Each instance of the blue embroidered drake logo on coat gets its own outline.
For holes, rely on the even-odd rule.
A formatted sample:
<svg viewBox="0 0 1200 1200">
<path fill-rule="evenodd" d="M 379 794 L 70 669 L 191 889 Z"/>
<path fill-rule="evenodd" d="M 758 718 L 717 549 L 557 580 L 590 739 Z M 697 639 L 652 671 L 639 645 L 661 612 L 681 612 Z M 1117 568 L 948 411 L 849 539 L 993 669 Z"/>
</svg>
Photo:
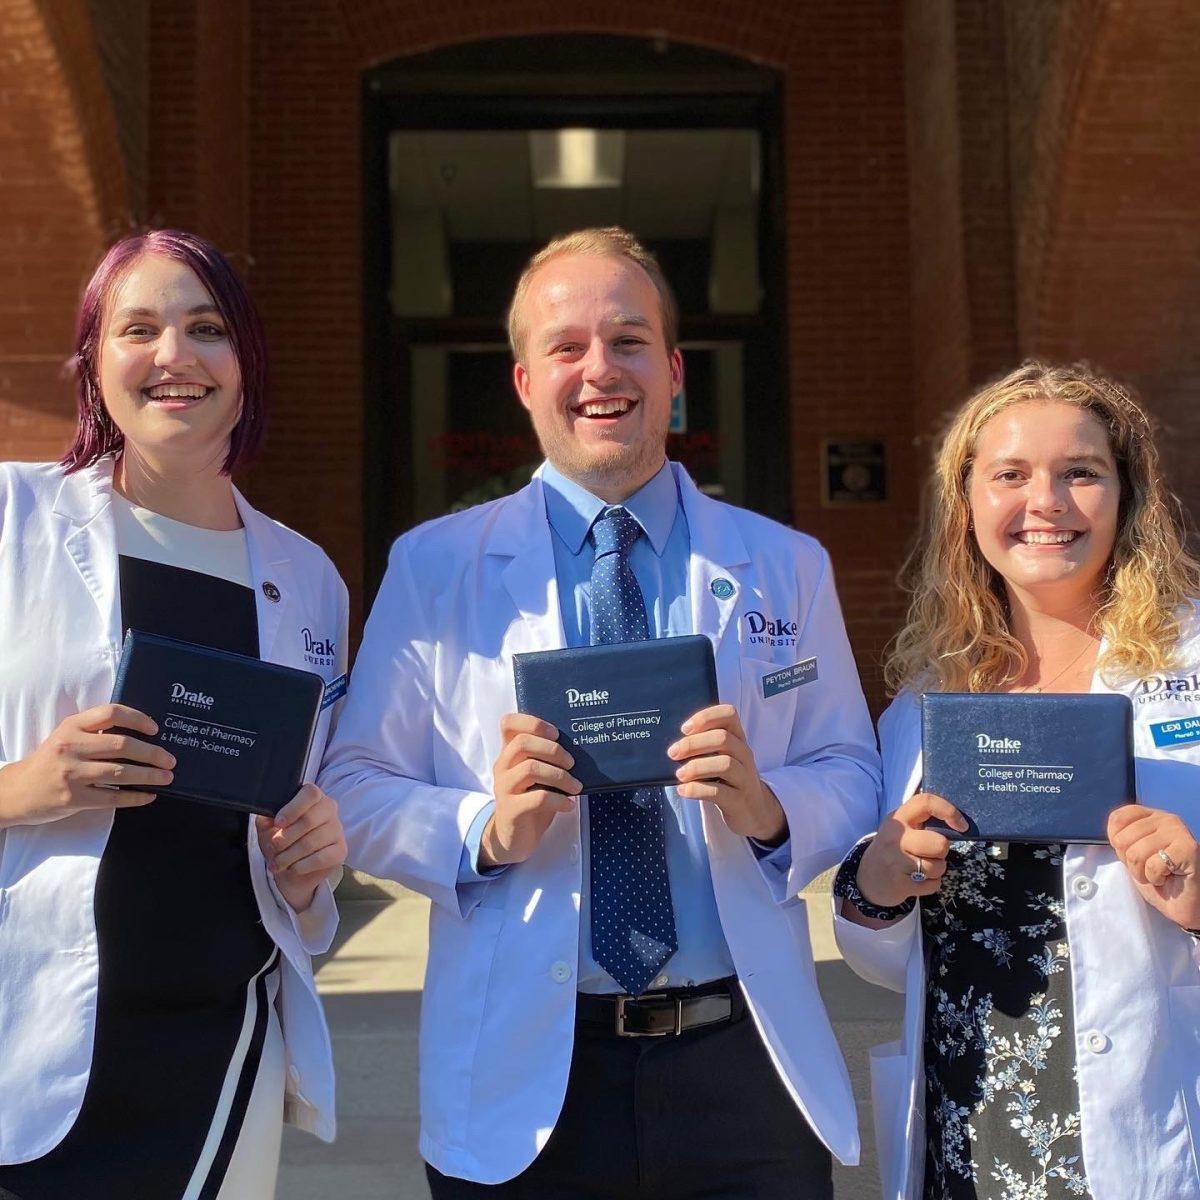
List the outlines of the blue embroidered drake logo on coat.
<svg viewBox="0 0 1200 1200">
<path fill-rule="evenodd" d="M 760 611 L 752 610 L 743 615 L 747 633 L 745 641 L 747 645 L 762 645 L 774 647 L 795 646 L 798 638 L 798 622 L 781 617 L 771 618 Z"/>
<path fill-rule="evenodd" d="M 336 657 L 333 639 L 317 639 L 309 628 L 305 628 L 301 631 L 304 642 L 304 658 L 308 663 L 318 666 L 332 666 Z"/>
<path fill-rule="evenodd" d="M 1141 705 L 1173 700 L 1200 704 L 1200 674 L 1194 672 L 1188 675 L 1172 678 L 1168 677 L 1152 676 L 1138 682 L 1133 689 L 1132 694 L 1137 704 Z"/>
</svg>

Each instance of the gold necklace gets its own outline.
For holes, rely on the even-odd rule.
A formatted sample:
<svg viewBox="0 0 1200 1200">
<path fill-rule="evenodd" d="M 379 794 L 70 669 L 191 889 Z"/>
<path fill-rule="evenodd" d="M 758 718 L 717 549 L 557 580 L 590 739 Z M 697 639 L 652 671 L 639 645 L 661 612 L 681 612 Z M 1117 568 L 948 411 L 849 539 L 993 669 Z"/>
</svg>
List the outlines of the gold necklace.
<svg viewBox="0 0 1200 1200">
<path fill-rule="evenodd" d="M 1087 651 L 1095 647 L 1097 640 L 1094 635 L 1089 634 L 1086 643 L 1078 654 L 1063 668 L 1050 679 L 1039 685 L 1024 685 L 1018 688 L 1019 691 L 1030 691 L 1042 693 L 1059 679 L 1077 663 L 1078 663 Z"/>
</svg>

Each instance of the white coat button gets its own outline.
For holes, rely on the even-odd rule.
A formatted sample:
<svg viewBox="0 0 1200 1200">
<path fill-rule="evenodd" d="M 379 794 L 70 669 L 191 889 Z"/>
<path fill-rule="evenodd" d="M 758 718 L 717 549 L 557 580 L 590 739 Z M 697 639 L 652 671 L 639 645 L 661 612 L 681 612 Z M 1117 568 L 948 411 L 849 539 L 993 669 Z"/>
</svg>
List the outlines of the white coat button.
<svg viewBox="0 0 1200 1200">
<path fill-rule="evenodd" d="M 1083 899 L 1089 899 L 1096 893 L 1096 885 L 1091 879 L 1081 876 L 1076 876 L 1072 882 L 1072 888 L 1076 895 Z"/>
<path fill-rule="evenodd" d="M 555 982 L 564 983 L 570 979 L 572 972 L 570 967 L 565 961 L 557 961 L 551 968 L 551 976 Z"/>
<path fill-rule="evenodd" d="M 1088 1032 L 1085 1036 L 1085 1044 L 1090 1051 L 1095 1054 L 1100 1054 L 1105 1052 L 1110 1046 L 1110 1039 L 1100 1031 L 1094 1030 Z"/>
</svg>

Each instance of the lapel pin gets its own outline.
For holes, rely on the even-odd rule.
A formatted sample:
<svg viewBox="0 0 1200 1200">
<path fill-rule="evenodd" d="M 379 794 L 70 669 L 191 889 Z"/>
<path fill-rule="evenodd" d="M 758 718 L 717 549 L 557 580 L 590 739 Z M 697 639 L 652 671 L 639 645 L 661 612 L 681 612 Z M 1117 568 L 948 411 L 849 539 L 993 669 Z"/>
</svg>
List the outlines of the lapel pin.
<svg viewBox="0 0 1200 1200">
<path fill-rule="evenodd" d="M 710 589 L 713 595 L 720 600 L 725 600 L 730 598 L 734 593 L 735 589 L 733 584 L 728 578 L 720 577 L 711 582 Z"/>
<path fill-rule="evenodd" d="M 278 603 L 281 598 L 281 593 L 277 586 L 271 581 L 265 581 L 262 585 L 262 590 L 265 596 L 273 603 Z"/>
</svg>

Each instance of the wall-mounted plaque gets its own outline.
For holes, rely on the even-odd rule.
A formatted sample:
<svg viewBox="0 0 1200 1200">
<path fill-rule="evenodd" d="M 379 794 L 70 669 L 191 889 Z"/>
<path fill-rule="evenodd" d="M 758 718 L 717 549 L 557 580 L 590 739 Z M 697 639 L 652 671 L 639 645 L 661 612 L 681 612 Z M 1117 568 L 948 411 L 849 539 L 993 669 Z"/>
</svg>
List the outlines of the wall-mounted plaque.
<svg viewBox="0 0 1200 1200">
<path fill-rule="evenodd" d="M 827 506 L 834 506 L 884 503 L 887 499 L 885 442 L 874 440 L 856 441 L 827 439 L 822 442 L 822 503 Z"/>
</svg>

